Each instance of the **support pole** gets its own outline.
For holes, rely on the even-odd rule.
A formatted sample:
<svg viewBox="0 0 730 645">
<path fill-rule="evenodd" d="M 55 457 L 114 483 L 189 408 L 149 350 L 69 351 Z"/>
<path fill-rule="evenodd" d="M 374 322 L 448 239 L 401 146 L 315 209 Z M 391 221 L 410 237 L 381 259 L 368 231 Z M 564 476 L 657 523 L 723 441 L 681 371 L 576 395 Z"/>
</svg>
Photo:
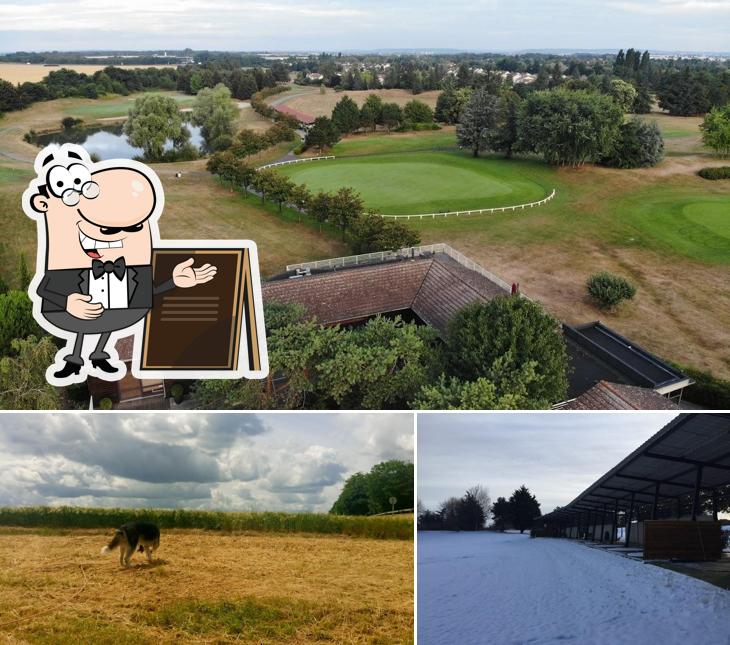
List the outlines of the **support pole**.
<svg viewBox="0 0 730 645">
<path fill-rule="evenodd" d="M 692 521 L 696 521 L 698 515 L 700 510 L 700 496 L 702 481 L 702 475 L 703 469 L 702 465 L 697 465 L 696 470 L 695 488 L 694 489 L 692 509 Z"/>
<path fill-rule="evenodd" d="M 651 520 L 657 520 L 658 505 L 659 501 L 660 483 L 657 482 L 655 485 L 653 505 L 652 507 Z"/>
<path fill-rule="evenodd" d="M 618 528 L 618 512 L 619 514 L 618 500 L 616 500 L 614 506 L 614 517 L 612 531 L 612 538 L 611 542 L 615 544 L 617 540 Z"/>
<path fill-rule="evenodd" d="M 602 543 L 604 542 L 605 528 L 606 506 L 605 502 L 602 507 L 601 522 L 601 527 L 600 542 Z"/>
<path fill-rule="evenodd" d="M 681 497 L 677 497 L 676 500 L 676 518 L 679 519 L 681 518 Z"/>
<path fill-rule="evenodd" d="M 713 521 L 718 522 L 718 496 L 717 489 L 712 489 L 712 505 Z"/>
<path fill-rule="evenodd" d="M 630 504 L 628 513 L 626 519 L 626 539 L 625 543 L 627 547 L 630 546 L 631 529 L 631 525 L 633 517 L 634 511 L 634 502 L 635 494 L 631 492 Z"/>
</svg>

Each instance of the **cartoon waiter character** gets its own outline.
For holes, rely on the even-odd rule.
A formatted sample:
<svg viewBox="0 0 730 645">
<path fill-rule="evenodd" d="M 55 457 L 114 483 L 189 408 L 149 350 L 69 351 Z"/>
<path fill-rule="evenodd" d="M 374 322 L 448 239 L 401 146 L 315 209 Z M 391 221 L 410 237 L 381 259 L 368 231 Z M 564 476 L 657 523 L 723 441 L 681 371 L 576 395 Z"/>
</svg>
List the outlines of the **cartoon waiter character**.
<svg viewBox="0 0 730 645">
<path fill-rule="evenodd" d="M 193 257 L 174 266 L 172 275 L 152 278 L 152 247 L 158 239 L 157 220 L 163 208 L 163 191 L 157 175 L 143 164 L 128 159 L 93 163 L 82 147 L 70 144 L 45 147 L 35 160 L 36 177 L 22 196 L 25 213 L 37 221 L 39 246 L 36 278 L 32 284 L 36 317 L 40 324 L 55 335 L 67 339 L 66 347 L 57 354 L 57 363 L 49 368 L 46 378 L 56 386 L 84 380 L 88 374 L 108 380 L 120 379 L 127 370 L 122 362 L 113 360 L 109 352 L 116 333 L 130 328 L 143 319 L 153 305 L 153 295 L 176 289 L 190 289 L 215 279 L 216 267 L 209 264 L 195 267 Z M 84 337 L 99 336 L 92 350 L 84 357 Z"/>
</svg>

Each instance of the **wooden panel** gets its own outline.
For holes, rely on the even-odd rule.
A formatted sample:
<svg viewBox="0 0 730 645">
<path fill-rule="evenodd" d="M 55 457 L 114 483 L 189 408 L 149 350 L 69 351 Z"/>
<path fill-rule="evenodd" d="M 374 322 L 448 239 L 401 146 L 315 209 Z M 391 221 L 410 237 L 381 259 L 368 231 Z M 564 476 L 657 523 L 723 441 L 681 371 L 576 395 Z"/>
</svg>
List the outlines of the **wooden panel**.
<svg viewBox="0 0 730 645">
<path fill-rule="evenodd" d="M 718 560 L 722 555 L 721 534 L 721 522 L 707 521 L 653 520 L 645 522 L 644 551 L 644 559 L 672 559 L 692 561 L 709 561 Z"/>
</svg>

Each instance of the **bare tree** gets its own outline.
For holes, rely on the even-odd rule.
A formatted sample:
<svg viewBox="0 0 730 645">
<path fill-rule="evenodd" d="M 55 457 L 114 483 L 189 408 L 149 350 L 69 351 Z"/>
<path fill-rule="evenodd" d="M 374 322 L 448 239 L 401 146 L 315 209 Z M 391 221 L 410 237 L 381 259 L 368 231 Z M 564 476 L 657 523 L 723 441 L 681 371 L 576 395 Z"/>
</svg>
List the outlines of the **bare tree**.
<svg viewBox="0 0 730 645">
<path fill-rule="evenodd" d="M 485 519 L 488 519 L 491 506 L 491 499 L 488 492 L 488 489 L 480 484 L 477 484 L 466 490 L 466 492 L 471 494 L 477 500 L 483 511 Z"/>
</svg>

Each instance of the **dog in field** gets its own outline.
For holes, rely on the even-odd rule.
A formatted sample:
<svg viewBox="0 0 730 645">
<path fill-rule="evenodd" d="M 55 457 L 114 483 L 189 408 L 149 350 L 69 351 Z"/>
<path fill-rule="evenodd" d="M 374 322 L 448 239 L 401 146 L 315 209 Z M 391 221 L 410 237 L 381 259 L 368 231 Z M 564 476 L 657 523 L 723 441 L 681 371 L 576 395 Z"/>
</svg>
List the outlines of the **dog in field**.
<svg viewBox="0 0 730 645">
<path fill-rule="evenodd" d="M 141 521 L 133 521 L 125 524 L 115 531 L 114 535 L 109 544 L 101 549 L 101 554 L 105 555 L 118 547 L 120 554 L 119 559 L 121 567 L 129 567 L 131 558 L 136 550 L 146 553 L 148 564 L 152 562 L 153 552 L 159 548 L 160 536 L 159 528 L 153 523 Z"/>
</svg>

